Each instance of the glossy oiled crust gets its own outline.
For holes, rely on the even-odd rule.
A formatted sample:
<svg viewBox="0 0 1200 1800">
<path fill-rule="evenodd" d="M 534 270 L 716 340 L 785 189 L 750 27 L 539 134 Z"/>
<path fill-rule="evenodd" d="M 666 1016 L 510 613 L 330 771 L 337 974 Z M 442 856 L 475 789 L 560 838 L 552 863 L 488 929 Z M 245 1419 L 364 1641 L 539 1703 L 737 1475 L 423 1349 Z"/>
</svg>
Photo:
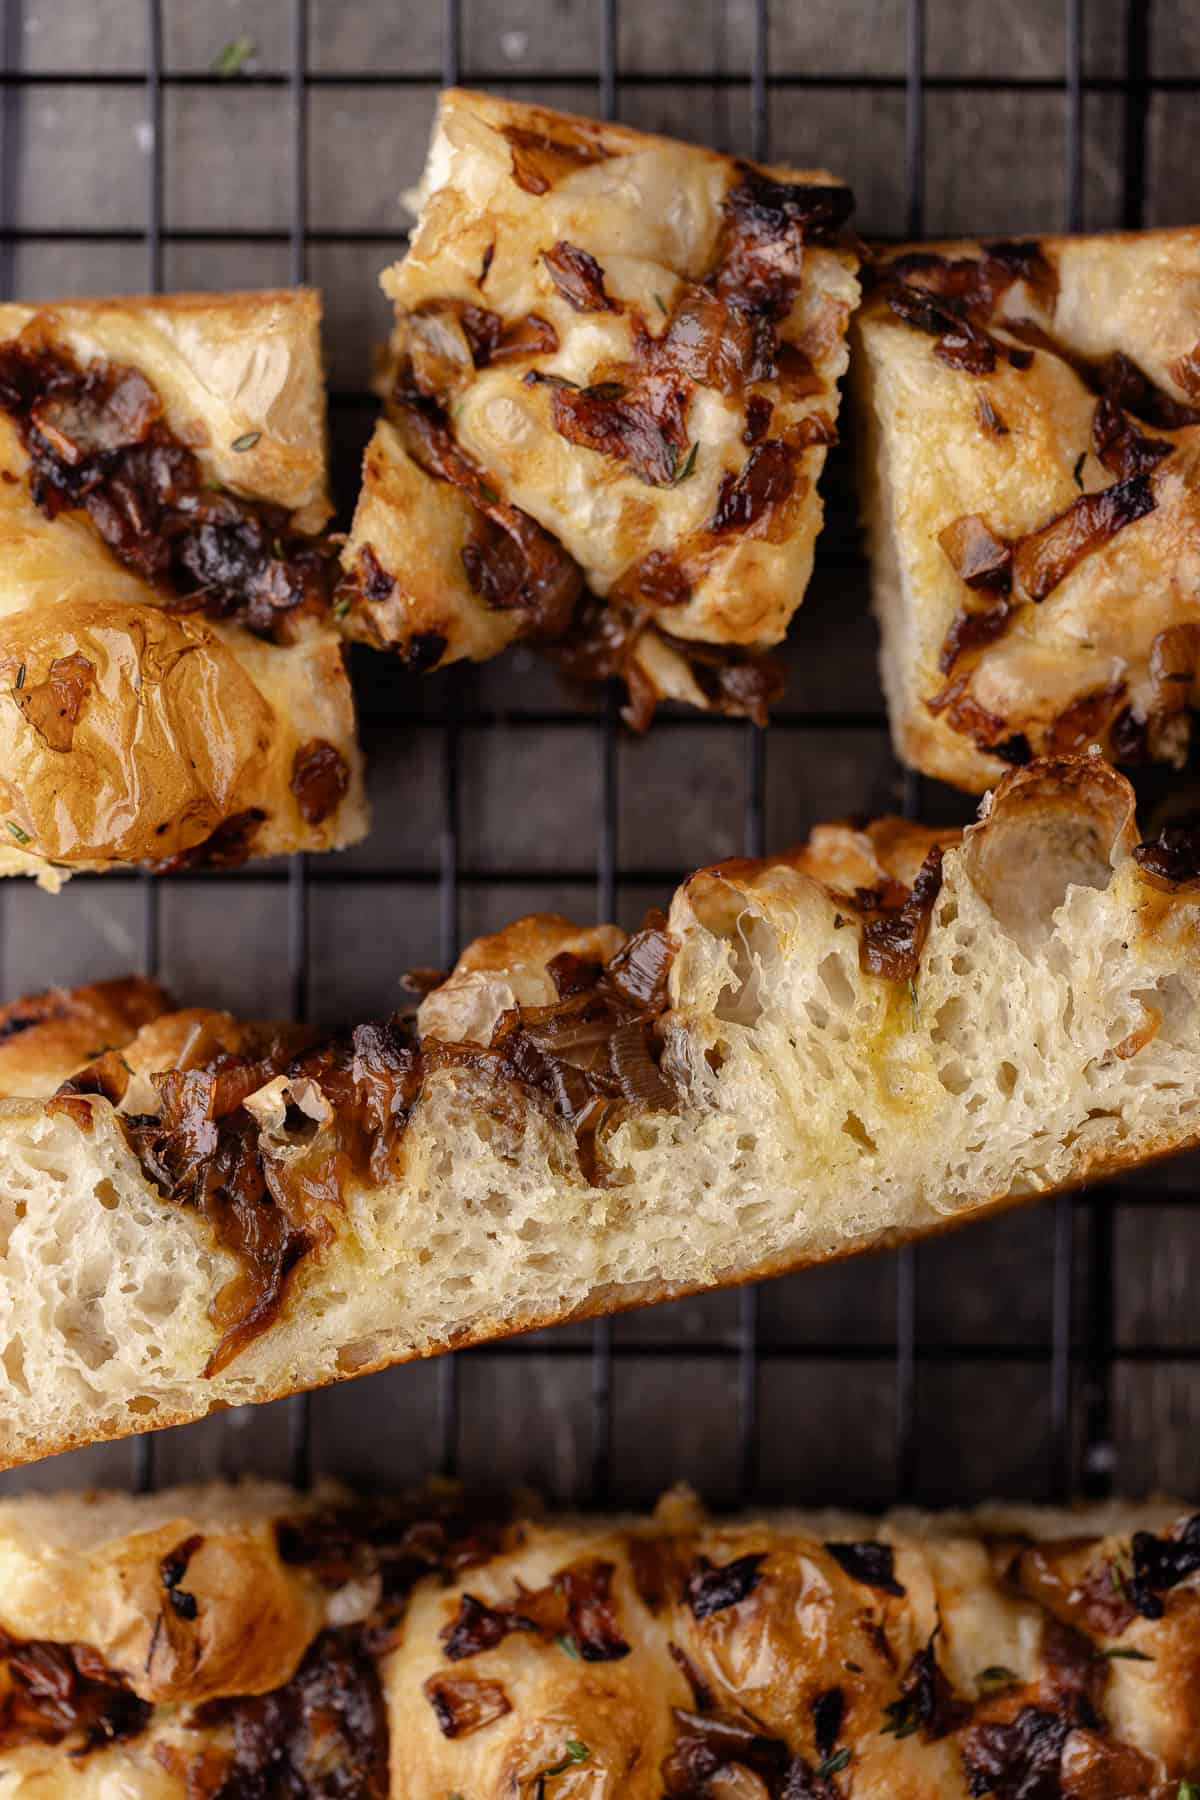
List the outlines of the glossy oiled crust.
<svg viewBox="0 0 1200 1800">
<path fill-rule="evenodd" d="M 896 746 L 908 763 L 974 792 L 995 783 L 1007 765 L 988 745 L 1024 737 L 1007 755 L 1071 752 L 1097 741 L 1114 755 L 1182 759 L 1197 693 L 1194 633 L 1200 621 L 1200 424 L 1163 425 L 1137 406 L 1125 413 L 1140 435 L 1175 447 L 1147 473 L 1151 506 L 1078 562 L 1038 604 L 1014 586 L 1015 609 L 999 637 L 947 666 L 942 647 L 961 608 L 982 605 L 988 594 L 968 590 L 938 538 L 954 521 L 977 514 L 999 539 L 1014 541 L 1045 526 L 1086 495 L 1116 486 L 1120 474 L 1097 459 L 1093 435 L 1099 389 L 1114 357 L 1128 358 L 1168 402 L 1200 417 L 1200 229 L 1036 239 L 1050 279 L 1018 280 L 1001 294 L 989 316 L 998 353 L 994 370 L 976 375 L 940 355 L 937 334 L 898 317 L 888 302 L 889 271 L 897 259 L 930 252 L 943 259 L 982 260 L 989 246 L 971 240 L 883 252 L 876 285 L 857 317 L 856 381 L 865 430 L 860 435 L 886 688 Z M 994 723 L 968 716 L 955 730 L 953 704 L 929 707 L 963 673 L 966 694 Z M 1050 336 L 1057 351 L 1009 329 L 1030 322 Z M 1012 366 L 1007 348 L 1027 343 L 1033 350 L 1029 368 Z M 1163 656 L 1162 634 L 1182 625 L 1184 633 Z"/>
<path fill-rule="evenodd" d="M 172 598 L 119 562 L 82 509 L 68 508 L 49 518 L 30 492 L 30 460 L 13 418 L 0 411 L 0 815 L 4 820 L 0 872 L 33 874 L 51 888 L 72 871 L 170 859 L 198 847 L 231 818 L 262 813 L 245 835 L 254 854 L 335 847 L 363 834 L 366 814 L 353 705 L 338 637 L 331 622 L 305 617 L 286 644 L 269 642 L 239 625 L 172 606 Z M 297 533 L 315 533 L 328 518 L 318 297 L 309 290 L 0 306 L 0 343 L 16 340 L 67 352 L 80 367 L 115 366 L 137 370 L 160 396 L 165 429 L 196 454 L 207 482 L 279 508 Z M 315 824 L 304 818 L 291 785 L 298 751 L 317 740 L 331 745 L 343 761 L 347 781 L 341 803 Z M 50 682 L 54 664 L 90 668 L 88 691 L 66 736 L 47 731 L 27 703 Z"/>
<path fill-rule="evenodd" d="M 1064 1510 L 1002 1505 L 941 1517 L 905 1512 L 878 1519 L 835 1513 L 714 1522 L 684 1489 L 666 1497 L 651 1518 L 582 1520 L 468 1512 L 467 1535 L 454 1536 L 457 1499 L 441 1491 L 368 1510 L 331 1489 L 308 1501 L 266 1484 L 175 1490 L 149 1497 L 62 1495 L 0 1503 L 0 1629 L 17 1640 L 87 1647 L 146 1706 L 124 1740 L 79 1753 L 81 1732 L 60 1731 L 43 1744 L 0 1740 L 0 1765 L 15 1800 L 68 1793 L 173 1800 L 273 1775 L 296 1800 L 317 1800 L 321 1766 L 336 1760 L 342 1800 L 507 1800 L 514 1794 L 586 1793 L 592 1800 L 709 1800 L 814 1795 L 821 1800 L 912 1800 L 1026 1792 L 1073 1800 L 1170 1800 L 1200 1766 L 1200 1598 L 1187 1509 L 1170 1501 Z M 174 1606 L 163 1570 L 184 1546 L 185 1608 Z M 1149 1554 L 1161 1565 L 1148 1586 L 1138 1585 Z"/>
<path fill-rule="evenodd" d="M 730 862 L 693 874 L 643 938 L 537 915 L 475 944 L 421 1006 L 414 1036 L 388 1026 L 311 1051 L 292 1037 L 271 1062 L 272 1031 L 201 1010 L 153 1016 L 76 1094 L 46 1103 L 65 1054 L 18 1066 L 0 1102 L 0 1322 L 10 1349 L 0 1371 L 0 1458 L 13 1463 L 505 1334 L 747 1280 L 919 1236 L 1185 1148 L 1200 1138 L 1200 880 L 1155 872 L 1162 847 L 1137 852 L 1130 787 L 1096 756 L 1016 771 L 962 837 L 893 821 L 821 828 L 806 847 L 760 862 Z M 247 1267 L 205 1196 L 209 1157 L 215 1182 L 249 1183 L 250 1217 L 287 1218 L 301 1235 L 278 1286 L 246 1289 Z M 261 1330 L 224 1358 L 231 1294 L 274 1294 Z M 627 1006 L 611 984 L 635 952 L 659 998 Z M 251 1065 L 223 1100 L 210 1086 L 229 1053 Z M 157 1143 L 143 1135 L 170 1093 L 174 1110 Z M 222 1130 L 203 1134 L 210 1102 Z"/>
<path fill-rule="evenodd" d="M 706 379 L 687 383 L 687 440 L 678 457 L 687 479 L 655 485 L 614 454 L 567 440 L 552 420 L 556 394 L 610 379 L 635 357 L 639 334 L 662 337 L 677 304 L 710 274 L 719 252 L 727 196 L 748 167 L 709 150 L 500 98 L 454 90 L 443 95 L 423 182 L 413 202 L 421 214 L 407 256 L 382 277 L 398 312 L 390 378 L 411 349 L 414 325 L 447 302 L 491 309 L 507 327 L 530 317 L 551 329 L 558 348 L 505 353 L 466 376 L 448 409 L 453 437 L 482 471 L 489 489 L 536 520 L 575 560 L 594 594 L 644 605 L 631 574 L 650 552 L 684 566 L 690 597 L 661 607 L 663 627 L 682 639 L 761 648 L 779 641 L 806 587 L 822 511 L 816 486 L 826 449 L 816 442 L 797 456 L 794 500 L 743 531 L 704 540 L 723 474 L 736 475 L 747 461 L 747 402 L 771 402 L 771 439 L 821 417 L 833 435 L 848 316 L 858 297 L 853 254 L 825 243 L 805 245 L 802 279 L 776 330 L 812 362 L 806 381 L 774 373 L 725 392 Z M 474 510 L 459 491 L 413 467 L 397 434 L 381 426 L 366 457 L 363 494 L 344 560 L 353 571 L 368 544 L 395 585 L 386 599 L 357 603 L 347 626 L 361 636 L 399 646 L 434 633 L 445 659 L 486 656 L 531 626 L 518 609 L 490 612 L 462 566 Z M 578 309 L 560 292 L 543 258 L 564 242 L 599 264 L 609 308 Z M 774 179 L 803 186 L 831 183 L 825 173 L 772 169 Z M 669 679 L 663 647 L 649 644 L 644 655 L 659 680 Z M 672 676 L 684 698 L 704 702 L 682 663 Z M 536 162 L 546 144 L 569 147 L 565 164 Z"/>
</svg>

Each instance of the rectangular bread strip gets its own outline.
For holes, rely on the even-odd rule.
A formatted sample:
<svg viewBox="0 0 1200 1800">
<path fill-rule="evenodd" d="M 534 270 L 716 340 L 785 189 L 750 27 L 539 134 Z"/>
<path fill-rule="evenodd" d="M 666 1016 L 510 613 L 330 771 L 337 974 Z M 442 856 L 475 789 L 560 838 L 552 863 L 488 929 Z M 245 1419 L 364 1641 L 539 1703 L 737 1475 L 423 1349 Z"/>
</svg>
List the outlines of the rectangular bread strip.
<svg viewBox="0 0 1200 1800">
<path fill-rule="evenodd" d="M 962 837 L 893 820 L 820 828 L 807 845 L 759 863 L 733 861 L 693 874 L 639 934 L 535 915 L 469 947 L 448 980 L 431 973 L 416 1025 L 397 1014 L 322 1044 L 303 1031 L 197 1010 L 128 1022 L 54 1095 L 69 1047 L 61 1020 L 30 1021 L 0 1053 L 0 1460 L 15 1463 L 565 1319 L 604 1313 L 904 1241 L 1182 1149 L 1200 1139 L 1200 839 L 1180 827 L 1138 844 L 1131 788 L 1096 755 L 1014 771 Z M 381 971 L 381 1013 L 393 998 Z"/>
<path fill-rule="evenodd" d="M 941 1516 L 904 1511 L 879 1519 L 834 1512 L 711 1519 L 687 1489 L 673 1490 L 647 1518 L 553 1518 L 493 1504 L 442 1484 L 418 1495 L 361 1500 L 330 1486 L 304 1498 L 267 1483 L 173 1489 L 151 1496 L 57 1494 L 0 1502 L 0 1771 L 12 1800 L 64 1794 L 176 1800 L 271 1793 L 350 1800 L 495 1800 L 581 1792 L 618 1799 L 885 1800 L 1015 1794 L 1174 1800 L 1200 1768 L 1200 1516 L 1171 1501 L 1053 1510 L 1012 1504 Z"/>
</svg>

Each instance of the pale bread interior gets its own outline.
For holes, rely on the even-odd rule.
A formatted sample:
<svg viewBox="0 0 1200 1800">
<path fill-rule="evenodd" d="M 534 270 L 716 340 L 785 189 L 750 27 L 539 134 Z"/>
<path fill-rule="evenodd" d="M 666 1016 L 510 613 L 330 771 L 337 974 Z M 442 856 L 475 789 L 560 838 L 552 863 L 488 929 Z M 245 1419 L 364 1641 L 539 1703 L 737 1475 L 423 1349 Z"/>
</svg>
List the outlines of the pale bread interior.
<svg viewBox="0 0 1200 1800">
<path fill-rule="evenodd" d="M 3 1103 L 0 1134 L 0 1449 L 10 1462 L 314 1385 L 448 1346 L 796 1266 L 914 1235 L 1192 1143 L 1200 1133 L 1200 969 L 1196 951 L 1197 895 L 1152 886 L 1133 857 L 1132 791 L 1097 756 L 1015 772 L 956 848 L 945 833 L 944 880 L 914 980 L 898 981 L 863 972 L 858 924 L 843 891 L 865 880 L 888 831 L 824 830 L 807 849 L 763 864 L 734 864 L 696 874 L 676 894 L 669 920 L 677 945 L 662 1067 L 680 1087 L 677 1109 L 627 1114 L 602 1144 L 609 1180 L 592 1186 L 581 1170 L 573 1133 L 539 1094 L 497 1086 L 460 1065 L 429 1074 L 403 1140 L 402 1165 L 383 1185 L 348 1181 L 334 1246 L 301 1262 L 279 1321 L 212 1379 L 201 1373 L 218 1337 L 208 1307 L 235 1267 L 191 1210 L 166 1202 L 144 1177 L 106 1100 L 92 1100 L 92 1131 L 35 1100 Z M 572 929 L 561 922 L 540 937 L 520 928 L 510 956 L 474 953 L 426 1010 L 428 1031 L 450 1016 L 481 1040 L 513 994 L 538 993 L 538 974 Z M 282 1163 L 302 1153 L 284 1126 L 289 1099 L 322 1124 L 326 1104 L 313 1084 L 277 1079 L 249 1102 L 263 1126 L 263 1154 Z M 934 834 L 911 830 L 888 854 L 909 879 Z"/>
</svg>

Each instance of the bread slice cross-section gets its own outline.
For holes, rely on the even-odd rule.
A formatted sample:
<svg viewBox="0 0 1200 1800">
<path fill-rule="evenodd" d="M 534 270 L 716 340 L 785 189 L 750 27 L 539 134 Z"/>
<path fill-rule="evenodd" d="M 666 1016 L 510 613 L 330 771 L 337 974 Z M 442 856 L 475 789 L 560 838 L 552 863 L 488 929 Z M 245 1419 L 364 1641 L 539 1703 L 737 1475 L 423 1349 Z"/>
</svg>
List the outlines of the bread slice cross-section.
<svg viewBox="0 0 1200 1800">
<path fill-rule="evenodd" d="M 881 1519 L 841 1512 L 710 1519 L 686 1489 L 667 1494 L 650 1517 L 548 1517 L 447 1489 L 362 1500 L 330 1485 L 311 1497 L 257 1484 L 179 1488 L 148 1496 L 67 1493 L 0 1502 L 0 1766 L 10 1800 L 61 1794 L 155 1800 L 283 1792 L 358 1800 L 552 1800 L 557 1792 L 616 1800 L 930 1800 L 1055 1795 L 1067 1800 L 1186 1800 L 1200 1762 L 1200 1516 L 1171 1501 L 1062 1509 L 1000 1504 L 945 1516 L 897 1511 Z"/>
<path fill-rule="evenodd" d="M 847 321 L 858 297 L 855 255 L 840 233 L 853 204 L 850 190 L 823 171 L 765 168 L 692 145 L 493 96 L 452 90 L 442 96 L 424 177 L 412 204 L 420 213 L 407 256 L 382 276 L 397 317 L 383 386 L 387 413 L 366 453 L 361 499 L 344 557 L 352 599 L 345 628 L 423 668 L 464 657 L 484 659 L 519 637 L 545 645 L 575 676 L 624 678 L 632 722 L 646 724 L 658 697 L 762 717 L 779 684 L 759 654 L 781 641 L 809 579 L 822 510 L 817 484 L 835 432 Z"/>
<path fill-rule="evenodd" d="M 962 836 L 892 821 L 820 828 L 806 846 L 761 862 L 730 862 L 695 873 L 637 934 L 534 916 L 471 946 L 410 1022 L 397 1015 L 331 1040 L 202 1011 L 171 1013 L 152 989 L 107 1001 L 112 1020 L 87 1048 L 71 994 L 10 1008 L 0 1068 L 0 1456 L 12 1463 L 503 1334 L 748 1279 L 915 1237 L 1180 1149 L 1200 1139 L 1200 839 L 1177 827 L 1139 845 L 1129 784 L 1094 755 L 1012 772 Z"/>
</svg>

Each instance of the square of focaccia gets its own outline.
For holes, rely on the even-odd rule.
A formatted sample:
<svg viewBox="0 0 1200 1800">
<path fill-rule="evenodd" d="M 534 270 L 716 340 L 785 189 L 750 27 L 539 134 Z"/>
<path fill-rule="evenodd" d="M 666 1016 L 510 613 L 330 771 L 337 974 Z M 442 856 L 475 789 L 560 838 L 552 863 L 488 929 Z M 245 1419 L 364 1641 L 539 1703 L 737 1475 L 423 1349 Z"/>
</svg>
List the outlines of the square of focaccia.
<svg viewBox="0 0 1200 1800">
<path fill-rule="evenodd" d="M 333 848 L 361 836 L 367 820 L 353 704 L 332 609 L 337 556 L 319 532 L 328 518 L 319 299 L 308 290 L 3 305 L 0 313 L 0 873 L 30 873 L 52 888 L 73 871 L 133 864 L 191 867 L 286 851 Z"/>
<path fill-rule="evenodd" d="M 862 441 L 884 677 L 897 751 L 915 767 L 974 792 L 989 787 L 1012 762 L 1099 745 L 1118 762 L 1182 761 L 1188 744 L 1200 648 L 1200 230 L 1188 229 L 1008 243 L 961 242 L 889 251 L 857 320 L 857 388 L 866 426 Z"/>
<path fill-rule="evenodd" d="M 516 636 L 556 644 L 575 673 L 623 673 L 646 705 L 659 693 L 741 712 L 760 709 L 748 660 L 781 640 L 806 588 L 822 512 L 817 483 L 835 427 L 849 316 L 858 299 L 855 255 L 838 240 L 853 197 L 826 173 L 761 167 L 667 139 L 475 93 L 443 95 L 423 181 L 412 203 L 420 216 L 406 257 L 381 278 L 397 312 L 386 379 L 388 417 L 367 454 L 363 499 L 346 552 L 353 634 L 402 649 L 414 663 L 487 656 Z"/>
</svg>

